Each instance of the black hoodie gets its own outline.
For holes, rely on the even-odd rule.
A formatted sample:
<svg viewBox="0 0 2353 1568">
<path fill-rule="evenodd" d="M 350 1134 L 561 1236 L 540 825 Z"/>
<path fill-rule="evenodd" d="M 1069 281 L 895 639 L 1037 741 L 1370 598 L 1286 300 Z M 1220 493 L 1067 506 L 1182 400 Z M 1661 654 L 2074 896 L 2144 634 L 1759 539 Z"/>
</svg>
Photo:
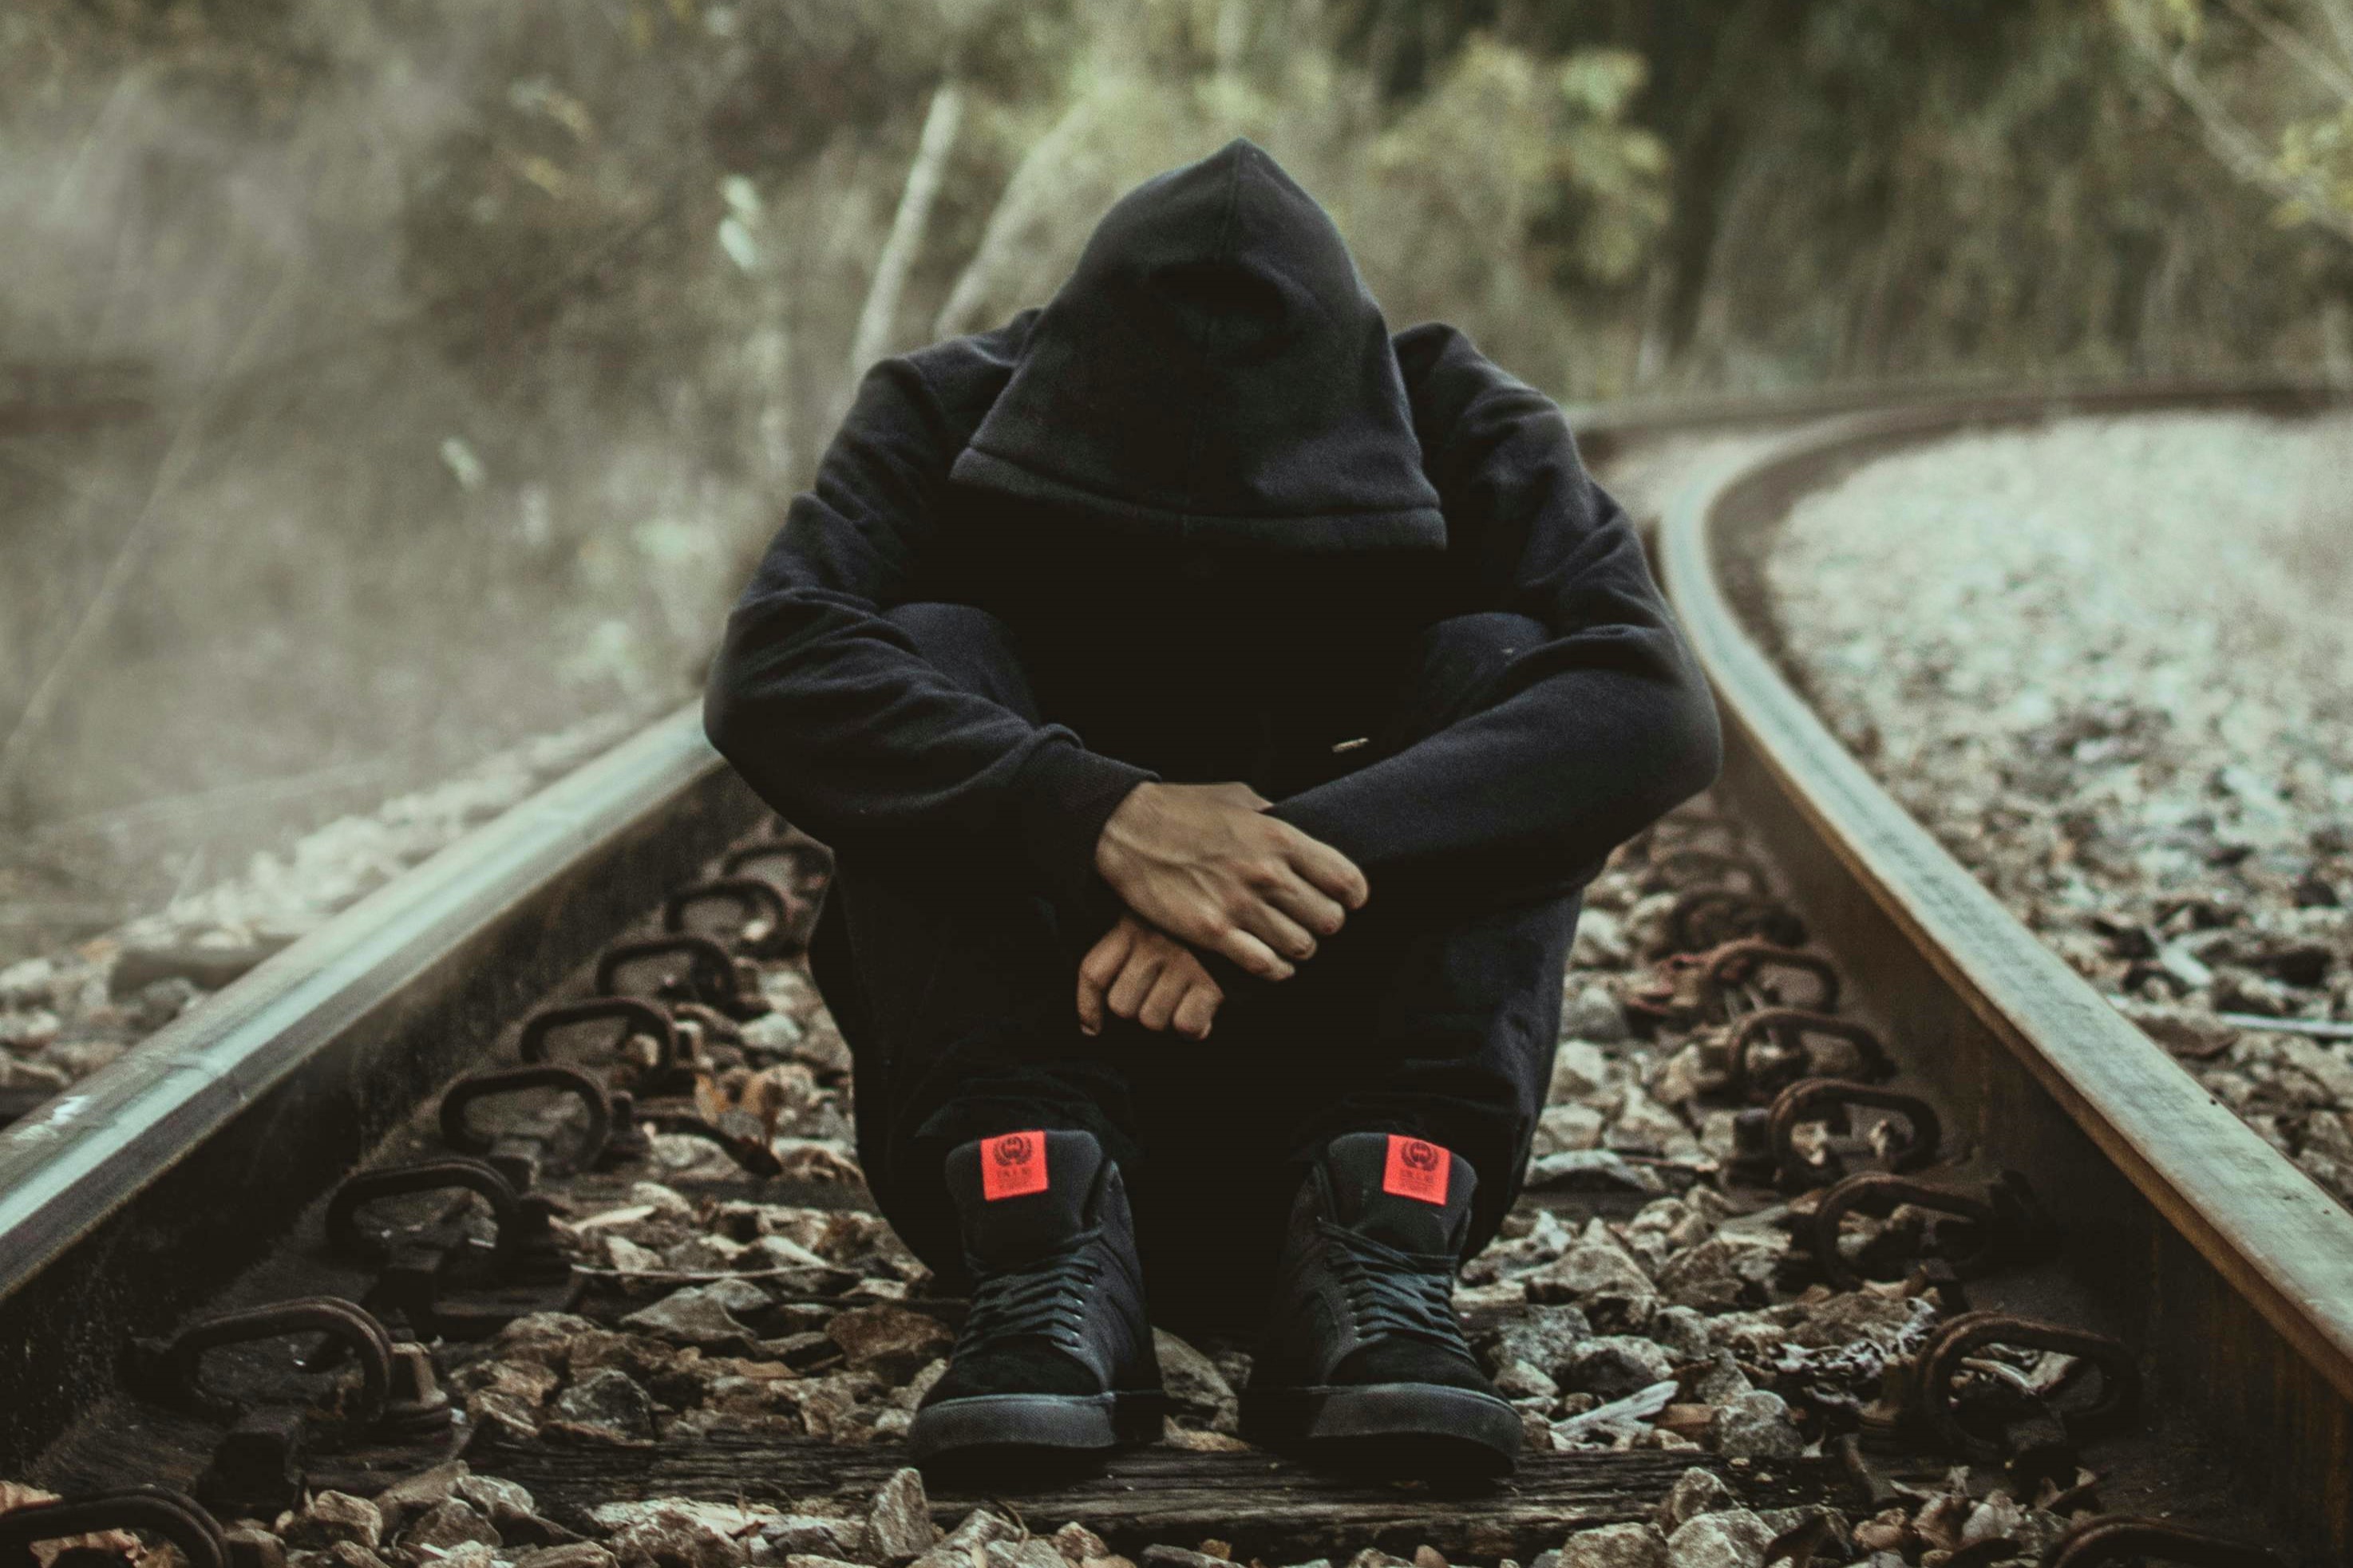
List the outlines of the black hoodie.
<svg viewBox="0 0 2353 1568">
<path fill-rule="evenodd" d="M 1261 148 L 1241 141 L 1144 184 L 1111 208 L 1053 301 L 996 329 L 884 361 L 869 373 L 808 492 L 798 496 L 733 615 L 705 701 L 712 741 L 777 811 L 849 860 L 1008 875 L 1098 919 L 1108 903 L 1092 860 L 1102 823 L 1144 779 L 1240 777 L 1266 726 L 1334 709 L 1317 742 L 1358 734 L 1414 632 L 1447 616 L 1515 611 L 1546 629 L 1510 661 L 1487 708 L 1463 721 L 1276 803 L 1276 814 L 1350 856 L 1379 889 L 1386 872 L 1501 866 L 1535 884 L 1589 874 L 1611 847 L 1714 778 L 1719 749 L 1714 709 L 1620 510 L 1585 473 L 1559 409 L 1440 324 L 1390 335 L 1329 217 Z M 1011 627 L 1051 721 L 1039 725 L 944 679 L 884 613 L 919 600 L 978 605 Z"/>
</svg>

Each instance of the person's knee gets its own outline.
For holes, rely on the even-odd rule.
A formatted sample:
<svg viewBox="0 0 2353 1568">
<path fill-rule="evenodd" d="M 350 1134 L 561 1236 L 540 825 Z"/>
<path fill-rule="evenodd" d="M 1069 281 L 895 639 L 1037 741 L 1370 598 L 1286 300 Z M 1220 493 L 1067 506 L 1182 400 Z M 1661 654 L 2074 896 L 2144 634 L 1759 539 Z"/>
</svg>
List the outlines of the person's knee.
<svg viewBox="0 0 2353 1568">
<path fill-rule="evenodd" d="M 900 605 L 883 612 L 883 618 L 904 634 L 921 657 L 962 689 L 987 698 L 1035 720 L 1035 705 L 1026 671 L 1018 658 L 1010 631 L 997 616 L 976 606 L 945 602 L 919 601 Z"/>
<path fill-rule="evenodd" d="M 1412 738 L 1433 732 L 1491 702 L 1500 677 L 1517 656 L 1551 639 L 1545 625 L 1529 616 L 1507 611 L 1484 611 L 1448 617 L 1427 627 L 1417 643 L 1402 719 Z"/>
<path fill-rule="evenodd" d="M 1010 652 L 1010 636 L 1003 622 L 992 613 L 973 605 L 945 602 L 918 601 L 899 605 L 881 613 L 884 619 L 906 634 L 926 658 L 939 653 L 1004 649 Z"/>
<path fill-rule="evenodd" d="M 1479 664 L 1491 671 L 1499 669 L 1521 653 L 1551 638 L 1544 624 L 1530 616 L 1510 611 L 1482 611 L 1451 616 L 1432 624 L 1422 636 L 1426 655 L 1440 663 Z"/>
</svg>

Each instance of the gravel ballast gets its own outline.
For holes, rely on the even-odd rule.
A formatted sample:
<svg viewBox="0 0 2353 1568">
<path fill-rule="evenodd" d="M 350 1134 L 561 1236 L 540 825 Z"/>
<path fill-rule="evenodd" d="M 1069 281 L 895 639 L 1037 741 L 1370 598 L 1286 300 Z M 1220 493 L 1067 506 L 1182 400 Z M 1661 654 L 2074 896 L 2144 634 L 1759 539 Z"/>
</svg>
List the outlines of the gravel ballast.
<svg viewBox="0 0 2353 1568">
<path fill-rule="evenodd" d="M 2034 431 L 1976 434 L 1877 461 L 1798 503 L 1778 537 L 1765 575 L 1789 670 L 1847 745 L 1989 889 L 2250 1123 L 2343 1202 L 2353 1197 L 2353 421 L 2195 414 L 2073 421 Z"/>
<path fill-rule="evenodd" d="M 372 813 L 343 816 L 272 851 L 256 853 L 241 874 L 184 896 L 106 934 L 0 966 L 0 1125 L 111 1062 L 240 974 L 365 896 L 629 735 L 640 716 L 615 713 L 518 744 L 434 786 L 391 799 Z"/>
</svg>

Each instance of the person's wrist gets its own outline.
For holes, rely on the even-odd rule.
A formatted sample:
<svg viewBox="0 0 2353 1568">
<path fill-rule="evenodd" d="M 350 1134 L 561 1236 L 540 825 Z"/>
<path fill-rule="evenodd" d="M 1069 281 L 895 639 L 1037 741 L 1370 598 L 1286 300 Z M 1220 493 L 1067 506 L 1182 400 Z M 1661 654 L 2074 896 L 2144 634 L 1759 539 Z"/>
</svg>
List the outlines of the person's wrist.
<svg viewBox="0 0 2353 1568">
<path fill-rule="evenodd" d="M 1121 797 L 1106 816 L 1097 835 L 1092 858 L 1093 868 L 1107 881 L 1115 881 L 1118 868 L 1124 864 L 1126 853 L 1126 828 L 1138 812 L 1148 807 L 1148 793 L 1160 787 L 1155 781 L 1140 782 Z"/>
</svg>

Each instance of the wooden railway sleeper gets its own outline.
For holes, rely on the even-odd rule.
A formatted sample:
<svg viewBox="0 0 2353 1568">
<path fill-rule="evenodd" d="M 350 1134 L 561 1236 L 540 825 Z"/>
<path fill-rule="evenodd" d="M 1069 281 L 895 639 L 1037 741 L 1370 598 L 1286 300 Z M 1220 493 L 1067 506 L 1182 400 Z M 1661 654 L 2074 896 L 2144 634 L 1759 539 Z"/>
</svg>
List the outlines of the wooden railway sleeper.
<svg viewBox="0 0 2353 1568">
<path fill-rule="evenodd" d="M 2200 1531 L 2167 1520 L 2111 1514 L 2080 1521 L 2054 1542 L 2043 1558 L 2044 1568 L 2122 1568 L 2126 1563 L 2172 1563 L 2189 1568 L 2284 1568 L 2284 1561 L 2269 1547 Z"/>
<path fill-rule="evenodd" d="M 684 960 L 683 967 L 667 966 L 655 983 L 655 995 L 664 1000 L 683 999 L 702 1002 L 739 1021 L 763 1016 L 770 1008 L 760 988 L 759 973 L 750 958 L 736 958 L 711 938 L 683 932 L 620 941 L 607 946 L 597 959 L 595 971 L 596 990 L 610 997 L 635 994 L 620 989 L 625 971 L 661 959 Z"/>
<path fill-rule="evenodd" d="M 1951 1237 L 1939 1234 L 1937 1259 L 1950 1266 L 1957 1277 L 1974 1277 L 1994 1267 L 2031 1257 L 2046 1246 L 2049 1227 L 2029 1185 L 2014 1172 L 2006 1172 L 1979 1189 L 1929 1183 L 1891 1172 L 1864 1172 L 1847 1176 L 1825 1190 L 1799 1231 L 1833 1289 L 1860 1289 L 1863 1276 L 1848 1260 L 1840 1247 L 1841 1222 L 1848 1213 L 1886 1214 L 1904 1205 L 1967 1221 L 1970 1226 L 1969 1245 L 1957 1255 L 1947 1249 Z"/>
<path fill-rule="evenodd" d="M 771 958 L 785 956 L 796 949 L 803 921 L 797 918 L 797 901 L 775 882 L 756 876 L 731 875 L 691 884 L 673 891 L 663 902 L 662 921 L 665 932 L 688 933 L 688 914 L 698 906 L 717 902 L 733 904 L 739 912 L 735 930 L 723 942 L 738 953 Z"/>
<path fill-rule="evenodd" d="M 444 1092 L 438 1110 L 438 1126 L 443 1142 L 465 1155 L 486 1156 L 493 1152 L 496 1140 L 471 1126 L 467 1112 L 479 1101 L 536 1089 L 558 1089 L 578 1100 L 585 1112 L 587 1124 L 569 1159 L 570 1169 L 584 1170 L 594 1166 L 606 1149 L 614 1124 L 613 1108 L 606 1089 L 588 1075 L 575 1068 L 549 1062 L 536 1062 L 519 1067 L 478 1072 L 459 1080 Z"/>
<path fill-rule="evenodd" d="M 1899 1173 L 1919 1169 L 1936 1161 L 1941 1142 L 1941 1123 L 1933 1107 L 1916 1096 L 1832 1078 L 1805 1078 L 1783 1087 L 1766 1113 L 1765 1144 L 1771 1177 L 1790 1191 L 1805 1191 L 1836 1182 L 1846 1174 L 1839 1149 L 1826 1146 L 1820 1160 L 1800 1153 L 1794 1143 L 1797 1128 L 1809 1122 L 1823 1122 L 1833 1134 L 1850 1131 L 1849 1108 L 1861 1107 L 1896 1111 L 1905 1123 L 1901 1139 L 1883 1131 L 1891 1123 L 1880 1122 L 1883 1158 L 1888 1171 Z"/>
<path fill-rule="evenodd" d="M 34 1550 L 37 1544 L 111 1531 L 136 1531 L 160 1536 L 177 1549 L 188 1568 L 229 1568 L 229 1554 L 225 1534 L 214 1517 L 190 1497 L 158 1487 L 142 1486 L 90 1493 L 26 1505 L 0 1514 L 0 1568 L 39 1568 L 40 1559 Z"/>
</svg>

